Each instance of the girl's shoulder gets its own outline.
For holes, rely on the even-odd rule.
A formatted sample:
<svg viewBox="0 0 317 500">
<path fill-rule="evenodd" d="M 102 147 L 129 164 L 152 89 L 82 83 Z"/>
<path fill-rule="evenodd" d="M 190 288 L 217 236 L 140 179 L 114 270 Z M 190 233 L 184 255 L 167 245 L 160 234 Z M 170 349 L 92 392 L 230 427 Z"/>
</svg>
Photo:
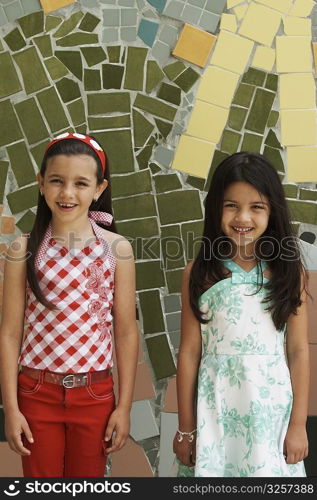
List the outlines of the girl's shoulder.
<svg viewBox="0 0 317 500">
<path fill-rule="evenodd" d="M 120 257 L 123 258 L 133 257 L 133 251 L 132 246 L 128 240 L 128 239 L 118 234 L 100 227 L 100 229 L 102 234 L 105 241 L 111 246 L 112 252 L 118 260 Z"/>
</svg>

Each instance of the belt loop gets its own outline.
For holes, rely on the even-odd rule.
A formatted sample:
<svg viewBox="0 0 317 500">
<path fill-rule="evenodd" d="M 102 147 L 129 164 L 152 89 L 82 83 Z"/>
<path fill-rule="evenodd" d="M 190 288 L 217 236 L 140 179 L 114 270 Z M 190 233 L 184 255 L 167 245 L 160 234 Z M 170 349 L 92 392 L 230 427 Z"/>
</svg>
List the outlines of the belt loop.
<svg viewBox="0 0 317 500">
<path fill-rule="evenodd" d="M 42 384 L 44 383 L 44 378 L 45 374 L 44 370 L 40 370 L 40 372 L 39 383 Z"/>
<path fill-rule="evenodd" d="M 91 386 L 91 372 L 87 372 L 87 386 Z"/>
</svg>

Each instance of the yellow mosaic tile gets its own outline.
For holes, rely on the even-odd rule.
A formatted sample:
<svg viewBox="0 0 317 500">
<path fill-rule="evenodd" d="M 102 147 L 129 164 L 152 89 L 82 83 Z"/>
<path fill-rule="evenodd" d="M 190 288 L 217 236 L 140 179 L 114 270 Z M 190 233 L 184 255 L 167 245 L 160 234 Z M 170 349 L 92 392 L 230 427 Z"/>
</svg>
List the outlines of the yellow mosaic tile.
<svg viewBox="0 0 317 500">
<path fill-rule="evenodd" d="M 309 36 L 311 35 L 311 21 L 312 20 L 299 17 L 287 16 L 289 17 L 284 18 L 283 22 L 284 24 L 284 31 L 286 35 Z"/>
<path fill-rule="evenodd" d="M 239 79 L 239 75 L 222 69 L 215 66 L 209 66 L 204 73 L 197 91 L 196 98 L 222 107 L 229 108 L 231 104 L 236 87 Z"/>
<path fill-rule="evenodd" d="M 227 9 L 230 9 L 243 2 L 243 0 L 227 0 Z"/>
<path fill-rule="evenodd" d="M 221 31 L 218 37 L 218 40 L 213 53 L 210 63 L 240 74 L 244 72 L 246 66 L 253 48 L 254 43 L 251 41 L 229 32 Z"/>
<path fill-rule="evenodd" d="M 223 29 L 232 32 L 236 32 L 237 28 L 237 25 L 236 16 L 232 14 L 222 14 L 221 18 L 220 29 Z"/>
<path fill-rule="evenodd" d="M 286 72 L 312 72 L 311 53 L 311 37 L 283 36 L 276 36 L 276 64 L 277 72 L 281 73 Z"/>
<path fill-rule="evenodd" d="M 242 22 L 238 33 L 264 45 L 271 46 L 272 43 L 281 23 L 281 14 L 266 7 L 255 3 L 251 3 Z"/>
<path fill-rule="evenodd" d="M 76 2 L 78 0 L 40 0 L 43 9 L 46 14 Z"/>
<path fill-rule="evenodd" d="M 252 62 L 252 66 L 268 71 L 271 71 L 273 67 L 275 60 L 275 50 L 271 48 L 263 46 L 258 46 L 256 49 L 254 57 Z"/>
<path fill-rule="evenodd" d="M 306 17 L 310 15 L 312 10 L 316 3 L 312 0 L 295 0 L 294 4 L 290 11 L 289 10 L 289 15 L 301 17 Z"/>
<path fill-rule="evenodd" d="M 300 146 L 313 145 L 317 144 L 316 112 L 316 110 L 280 110 L 281 136 L 281 141 L 284 146 Z"/>
<path fill-rule="evenodd" d="M 244 18 L 246 12 L 248 8 L 248 6 L 247 4 L 243 4 L 243 5 L 238 6 L 234 8 L 234 12 L 236 16 L 239 21 Z"/>
<path fill-rule="evenodd" d="M 198 100 L 196 100 L 187 128 L 186 134 L 217 144 L 221 136 L 229 114 L 229 110 Z"/>
<path fill-rule="evenodd" d="M 315 85 L 315 81 L 312 74 L 306 73 L 292 73 L 288 74 L 284 74 L 280 75 L 279 84 L 280 85 L 279 100 L 281 109 L 311 109 L 316 107 L 316 103 L 315 94 L 316 90 Z"/>
<path fill-rule="evenodd" d="M 191 25 L 185 24 L 180 36 L 172 53 L 174 56 L 185 60 L 201 67 L 205 66 L 213 46 L 216 40 L 215 36 L 205 31 Z"/>
<path fill-rule="evenodd" d="M 257 2 L 267 6 L 278 11 L 282 13 L 288 13 L 291 6 L 293 0 L 257 0 Z"/>
<path fill-rule="evenodd" d="M 200 140 L 196 138 L 183 135 L 180 139 L 173 162 L 172 168 L 201 178 L 205 178 L 207 177 L 210 166 L 215 148 L 215 144 Z"/>
<path fill-rule="evenodd" d="M 287 174 L 288 182 L 317 182 L 317 147 L 288 147 L 287 150 L 287 158 L 288 172 Z"/>
</svg>

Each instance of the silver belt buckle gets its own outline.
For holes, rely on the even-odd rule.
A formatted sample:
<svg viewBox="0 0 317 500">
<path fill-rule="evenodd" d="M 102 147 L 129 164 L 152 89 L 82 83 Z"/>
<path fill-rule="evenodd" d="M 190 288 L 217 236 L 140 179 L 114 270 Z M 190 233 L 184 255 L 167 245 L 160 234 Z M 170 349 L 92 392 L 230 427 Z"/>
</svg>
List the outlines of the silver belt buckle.
<svg viewBox="0 0 317 500">
<path fill-rule="evenodd" d="M 76 387 L 75 386 L 75 376 L 73 374 L 69 374 L 63 378 L 62 381 L 62 385 L 66 388 L 68 389 Z"/>
</svg>

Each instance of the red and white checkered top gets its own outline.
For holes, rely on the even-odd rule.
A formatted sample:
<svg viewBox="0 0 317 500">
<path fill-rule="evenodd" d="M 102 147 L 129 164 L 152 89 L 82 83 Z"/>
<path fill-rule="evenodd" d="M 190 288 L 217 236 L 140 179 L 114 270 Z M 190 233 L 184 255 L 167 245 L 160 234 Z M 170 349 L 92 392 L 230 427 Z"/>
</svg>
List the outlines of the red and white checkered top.
<svg viewBox="0 0 317 500">
<path fill-rule="evenodd" d="M 114 274 L 116 261 L 109 244 L 104 238 L 101 228 L 90 218 L 91 224 L 97 239 L 82 249 L 68 249 L 60 245 L 51 236 L 51 225 L 47 230 L 39 249 L 35 265 L 40 287 L 48 301 L 57 306 L 56 310 L 50 310 L 38 301 L 28 285 L 27 289 L 26 319 L 27 327 L 19 361 L 22 365 L 54 372 L 67 373 L 74 373 L 103 370 L 112 367 L 112 312 L 114 289 Z"/>
</svg>

